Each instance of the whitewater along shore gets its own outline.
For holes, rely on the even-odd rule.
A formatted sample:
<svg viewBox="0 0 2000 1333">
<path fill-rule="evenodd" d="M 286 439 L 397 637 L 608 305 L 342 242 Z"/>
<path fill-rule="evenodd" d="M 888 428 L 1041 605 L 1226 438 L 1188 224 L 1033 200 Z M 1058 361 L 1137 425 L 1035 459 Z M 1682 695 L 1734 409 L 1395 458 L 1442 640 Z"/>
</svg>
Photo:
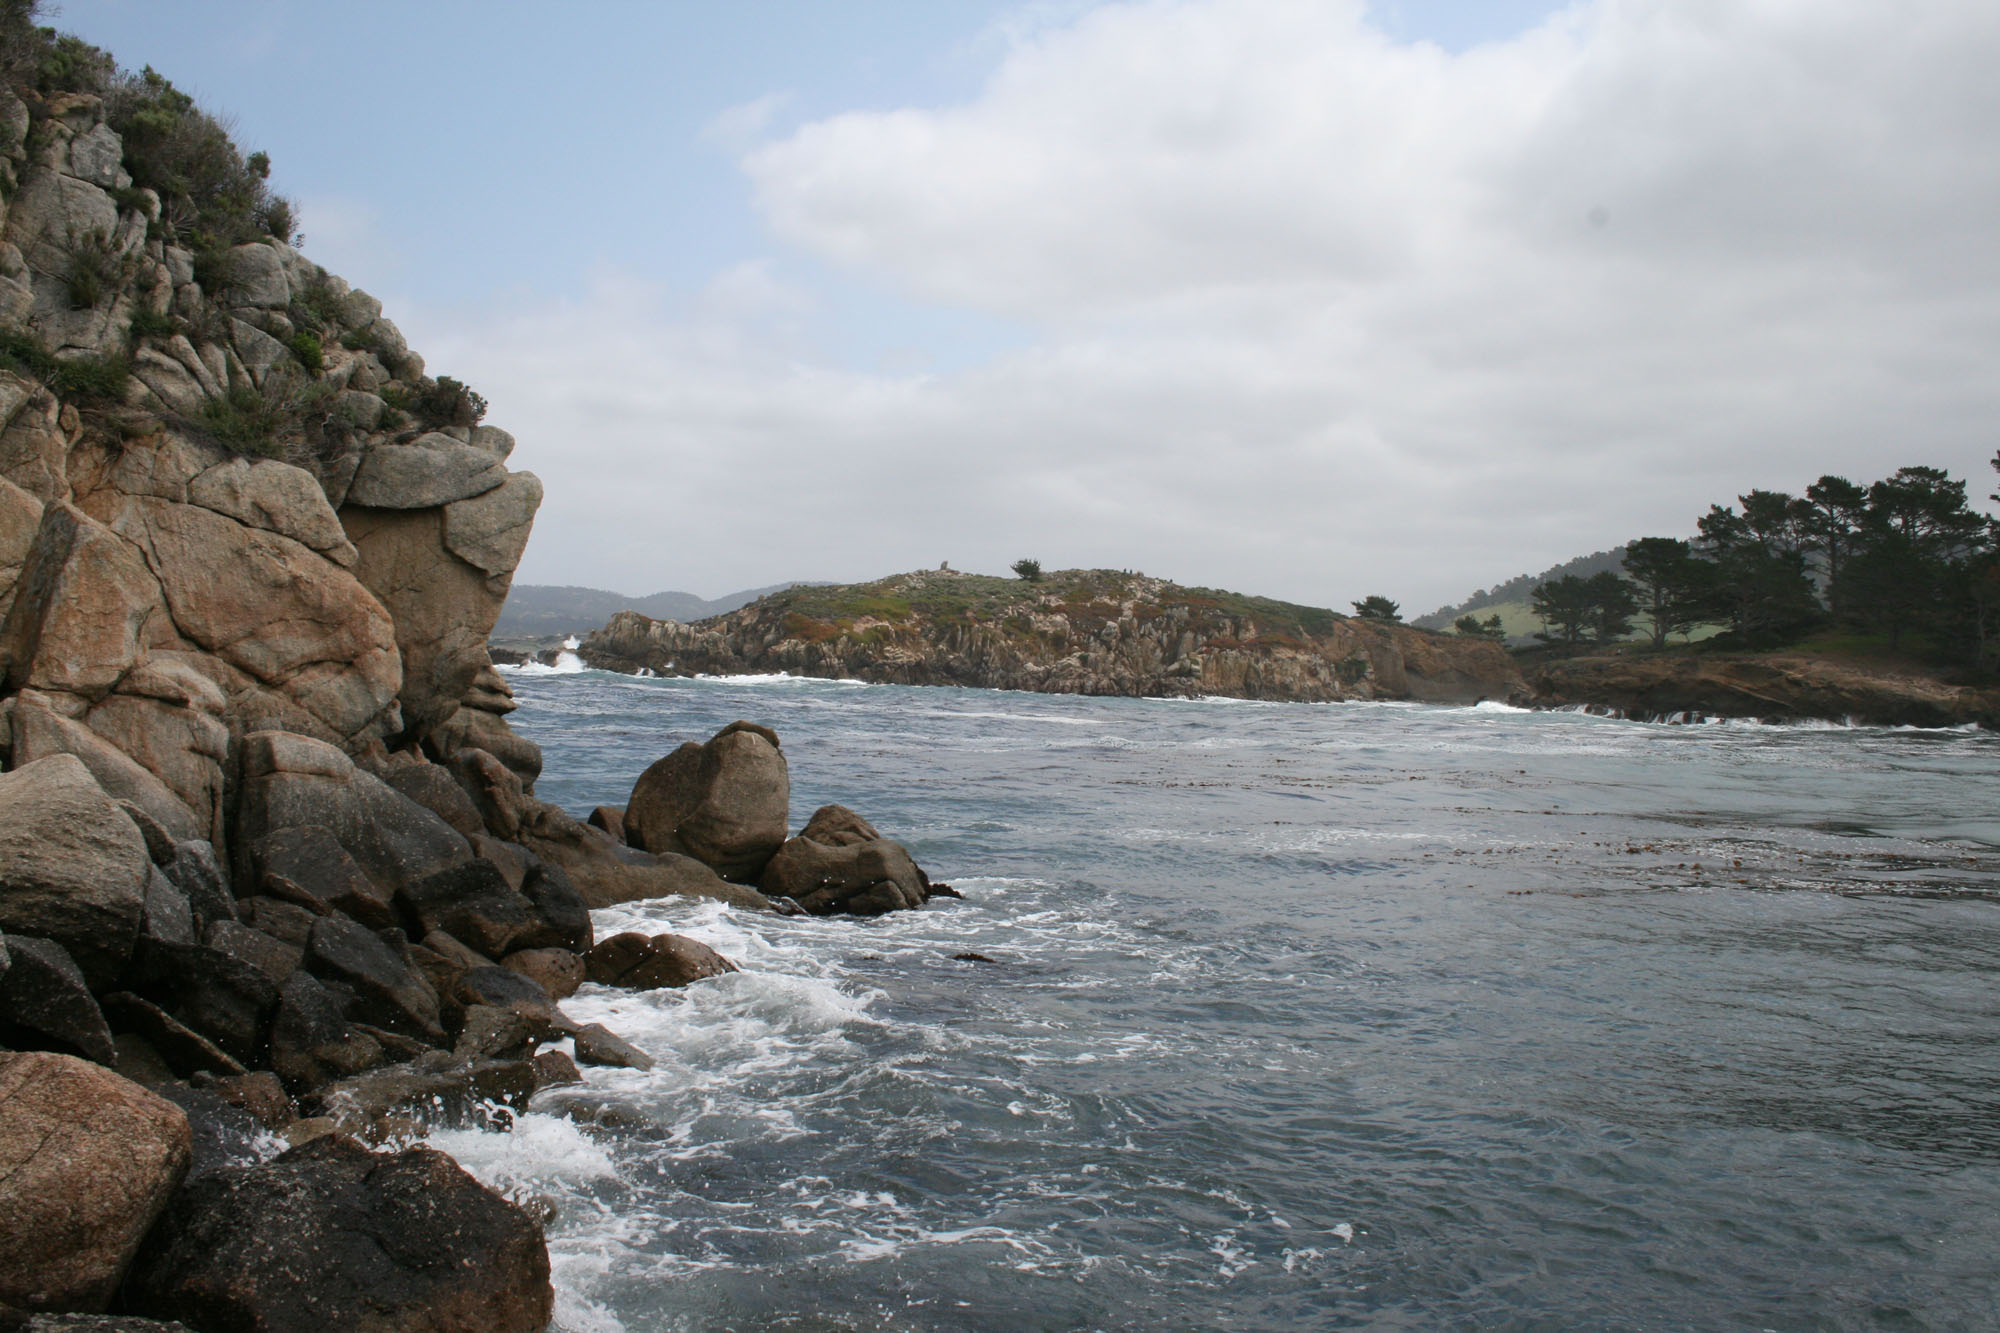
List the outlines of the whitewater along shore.
<svg viewBox="0 0 2000 1333">
<path fill-rule="evenodd" d="M 1127 697 L 1217 696 L 1295 702 L 1382 699 L 1451 703 L 1524 700 L 1527 688 L 1509 655 L 1498 644 L 1339 615 L 1331 611 L 1206 589 L 1114 570 L 1060 570 L 1034 582 L 938 570 L 902 574 L 867 584 L 789 588 L 733 612 L 690 625 L 623 612 L 585 639 L 578 655 L 593 668 L 664 675 L 776 673 L 899 684 L 944 685 Z"/>
<path fill-rule="evenodd" d="M 271 234 L 185 249 L 99 95 L 0 87 L 0 777 L 0 1327 L 68 1327 L 65 1316 L 119 1310 L 122 1328 L 545 1328 L 554 1302 L 541 1220 L 416 1140 L 432 1125 L 501 1122 L 539 1092 L 578 1081 L 578 1065 L 641 1066 L 650 1056 L 560 1007 L 584 982 L 644 988 L 695 983 L 732 965 L 676 936 L 595 938 L 591 908 L 678 893 L 774 912 L 892 911 L 944 891 L 854 812 L 828 806 L 792 837 L 785 761 L 775 733 L 746 723 L 660 759 L 615 814 L 588 825 L 534 796 L 542 753 L 506 723 L 516 702 L 484 650 L 543 495 L 539 479 L 506 465 L 514 443 L 468 387 L 430 374 L 377 302 Z M 161 92 L 160 115 L 201 117 Z"/>
</svg>

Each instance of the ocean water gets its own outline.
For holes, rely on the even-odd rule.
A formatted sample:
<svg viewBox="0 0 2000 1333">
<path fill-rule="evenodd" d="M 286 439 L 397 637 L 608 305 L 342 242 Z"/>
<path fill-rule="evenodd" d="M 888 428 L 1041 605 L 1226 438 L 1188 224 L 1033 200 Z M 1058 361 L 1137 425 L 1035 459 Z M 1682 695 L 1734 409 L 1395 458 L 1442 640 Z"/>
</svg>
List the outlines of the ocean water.
<svg viewBox="0 0 2000 1333">
<path fill-rule="evenodd" d="M 587 1088 L 548 1092 L 507 1132 L 434 1135 L 484 1180 L 547 1209 L 563 1330 L 1977 1329 L 2000 1325 L 2000 739 L 1989 734 L 1741 724 L 1670 726 L 1496 708 L 1118 700 L 779 679 L 669 680 L 524 669 L 513 723 L 548 756 L 540 794 L 575 812 L 619 802 L 648 762 L 741 716 L 776 727 L 791 763 L 794 827 L 822 802 L 852 805 L 966 896 L 881 920 L 773 918 L 690 901 L 635 904 L 598 913 L 598 930 L 680 931 L 713 944 L 744 970 L 679 991 L 628 993 L 588 987 L 565 1007 L 620 1032 L 658 1057 L 652 1072 L 589 1070 Z"/>
</svg>

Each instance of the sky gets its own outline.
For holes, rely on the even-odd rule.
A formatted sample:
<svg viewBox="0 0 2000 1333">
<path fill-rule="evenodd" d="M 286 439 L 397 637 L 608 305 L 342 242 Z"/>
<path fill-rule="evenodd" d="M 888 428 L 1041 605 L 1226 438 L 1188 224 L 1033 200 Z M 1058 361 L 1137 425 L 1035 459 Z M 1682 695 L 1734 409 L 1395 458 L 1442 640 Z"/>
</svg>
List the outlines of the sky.
<svg viewBox="0 0 2000 1333">
<path fill-rule="evenodd" d="M 793 579 L 864 580 L 914 568 L 1112 567 L 1324 606 L 1383 593 L 1413 613 L 1640 535 L 1688 536 L 1706 508 L 1756 486 L 1796 491 L 1826 472 L 1869 482 L 1910 463 L 1945 467 L 1985 498 L 2000 437 L 2000 5 L 1974 0 L 1040 0 L 517 3 L 62 0 L 43 19 L 167 75 L 272 157 L 274 185 L 299 203 L 304 253 L 380 299 L 430 366 L 478 388 L 548 493 L 516 581 L 716 594 Z"/>
</svg>

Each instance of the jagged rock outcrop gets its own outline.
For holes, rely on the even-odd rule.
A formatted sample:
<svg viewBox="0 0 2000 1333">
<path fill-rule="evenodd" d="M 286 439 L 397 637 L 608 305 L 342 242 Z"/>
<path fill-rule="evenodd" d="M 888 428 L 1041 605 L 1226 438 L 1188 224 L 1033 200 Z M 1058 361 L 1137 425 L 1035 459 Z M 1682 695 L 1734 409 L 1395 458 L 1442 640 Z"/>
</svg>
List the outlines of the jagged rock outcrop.
<svg viewBox="0 0 2000 1333">
<path fill-rule="evenodd" d="M 1533 703 L 1542 707 L 1587 707 L 1641 720 L 1664 720 L 1682 716 L 1756 718 L 1769 722 L 1821 719 L 1870 725 L 1943 727 L 1976 723 L 1989 729 L 2000 725 L 2000 691 L 1953 685 L 1930 677 L 1871 665 L 1790 654 L 1630 653 L 1603 654 L 1541 663 L 1526 673 Z"/>
<path fill-rule="evenodd" d="M 1412 699 L 1444 703 L 1519 697 L 1524 684 L 1505 650 L 1495 644 L 1340 616 L 1328 611 L 1201 589 L 1118 571 L 1062 571 L 1033 583 L 938 571 L 900 575 L 862 586 L 789 588 L 729 614 L 689 626 L 621 611 L 578 650 L 588 665 L 627 672 L 740 674 L 776 672 L 903 684 L 935 684 L 1097 695 L 1188 697 L 1210 695 L 1270 700 Z"/>
</svg>

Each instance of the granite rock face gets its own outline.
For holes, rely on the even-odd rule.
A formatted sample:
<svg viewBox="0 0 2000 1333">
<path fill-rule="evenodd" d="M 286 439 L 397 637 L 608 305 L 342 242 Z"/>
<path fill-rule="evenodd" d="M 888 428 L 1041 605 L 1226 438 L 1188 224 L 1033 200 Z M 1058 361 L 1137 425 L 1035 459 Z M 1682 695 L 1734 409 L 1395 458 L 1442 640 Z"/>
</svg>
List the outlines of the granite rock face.
<svg viewBox="0 0 2000 1333">
<path fill-rule="evenodd" d="M 41 1052 L 0 1053 L 0 1300 L 25 1310 L 105 1311 L 131 1258 L 190 1167 L 192 1144 L 187 1118 L 177 1107 L 101 1067 L 64 1055 Z"/>
</svg>

